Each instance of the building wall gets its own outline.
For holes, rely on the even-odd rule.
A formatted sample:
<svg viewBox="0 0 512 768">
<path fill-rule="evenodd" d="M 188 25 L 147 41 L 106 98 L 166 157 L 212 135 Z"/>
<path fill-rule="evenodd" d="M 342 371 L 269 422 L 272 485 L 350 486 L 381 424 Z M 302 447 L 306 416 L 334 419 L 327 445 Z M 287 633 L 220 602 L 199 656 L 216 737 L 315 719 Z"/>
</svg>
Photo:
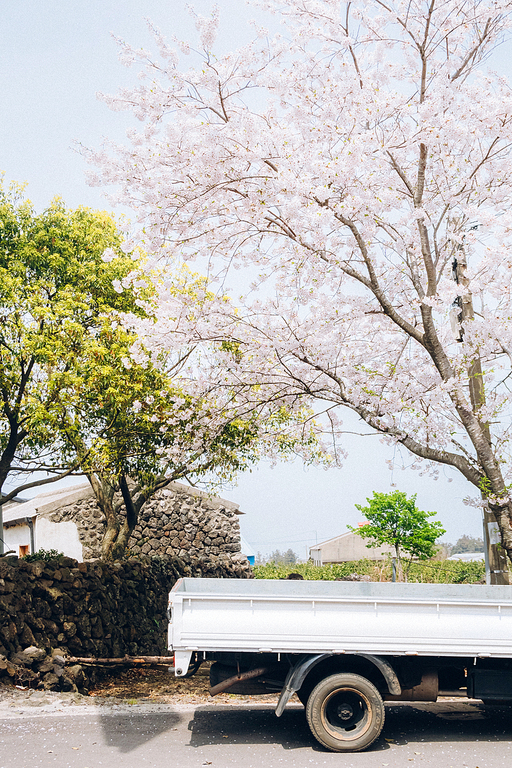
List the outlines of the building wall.
<svg viewBox="0 0 512 768">
<path fill-rule="evenodd" d="M 127 554 L 153 556 L 177 556 L 187 563 L 201 556 L 247 564 L 247 558 L 241 553 L 240 532 L 237 505 L 174 481 L 156 493 L 143 507 L 139 515 L 139 521 L 129 542 Z M 45 548 L 53 548 L 79 560 L 95 559 L 101 556 L 101 544 L 105 527 L 105 519 L 93 496 L 89 494 L 82 498 L 52 511 L 47 511 L 37 519 L 37 527 L 41 526 L 46 542 L 53 542 L 51 546 L 36 544 Z M 62 529 L 63 536 L 59 544 L 59 533 Z"/>
<path fill-rule="evenodd" d="M 315 563 L 319 564 L 332 563 L 337 563 L 360 560 L 364 558 L 372 560 L 382 560 L 386 558 L 388 554 L 394 555 L 394 551 L 392 547 L 384 545 L 374 548 L 367 548 L 365 540 L 356 534 L 348 533 L 336 538 L 321 544 L 316 547 L 311 549 L 311 555 Z"/>
<path fill-rule="evenodd" d="M 46 517 L 42 516 L 37 519 L 35 530 L 35 551 L 42 549 L 47 551 L 51 550 L 55 550 L 79 561 L 83 561 L 83 547 L 79 535 L 78 527 L 75 521 L 70 520 L 56 523 Z"/>
<path fill-rule="evenodd" d="M 4 528 L 4 548 L 6 552 L 12 550 L 16 555 L 20 555 L 20 547 L 29 547 L 28 551 L 30 552 L 30 529 L 26 522 L 16 525 L 6 525 Z"/>
</svg>

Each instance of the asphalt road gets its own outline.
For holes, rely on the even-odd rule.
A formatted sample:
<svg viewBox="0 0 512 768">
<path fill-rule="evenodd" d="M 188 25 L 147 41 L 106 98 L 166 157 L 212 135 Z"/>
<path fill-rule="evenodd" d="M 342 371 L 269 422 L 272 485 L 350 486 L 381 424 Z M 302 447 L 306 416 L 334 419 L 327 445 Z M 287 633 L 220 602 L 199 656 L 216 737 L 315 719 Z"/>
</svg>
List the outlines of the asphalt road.
<svg viewBox="0 0 512 768">
<path fill-rule="evenodd" d="M 288 708 L 279 720 L 270 706 L 196 706 L 137 705 L 70 707 L 52 713 L 40 708 L 22 711 L 12 706 L 0 719 L 0 768 L 137 768 L 194 768 L 204 766 L 215 768 L 274 768 L 322 766 L 341 768 L 416 768 L 430 766 L 437 768 L 512 768 L 512 708 L 487 710 L 477 703 L 445 702 L 435 704 L 413 705 L 399 703 L 386 707 L 386 721 L 382 736 L 368 751 L 355 754 L 336 754 L 327 752 L 314 741 L 307 728 L 303 708 L 297 705 Z"/>
</svg>

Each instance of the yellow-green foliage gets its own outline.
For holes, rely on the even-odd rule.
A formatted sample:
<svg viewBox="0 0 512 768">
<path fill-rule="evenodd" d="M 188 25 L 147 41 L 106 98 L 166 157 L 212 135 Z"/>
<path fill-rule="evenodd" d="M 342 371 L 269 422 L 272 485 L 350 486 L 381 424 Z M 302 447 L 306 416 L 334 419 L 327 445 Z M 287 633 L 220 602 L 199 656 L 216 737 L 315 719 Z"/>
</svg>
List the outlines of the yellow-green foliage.
<svg viewBox="0 0 512 768">
<path fill-rule="evenodd" d="M 352 574 L 369 575 L 372 581 L 382 582 L 392 580 L 392 567 L 390 562 L 377 562 L 366 559 L 333 565 L 314 566 L 311 562 L 287 565 L 272 563 L 253 566 L 255 578 L 260 579 L 285 579 L 290 572 L 300 573 L 307 580 L 331 580 L 342 579 Z M 444 561 L 413 562 L 410 569 L 408 578 L 408 582 L 443 583 L 478 583 L 485 574 L 485 567 L 483 561 L 474 561 L 470 562 Z"/>
</svg>

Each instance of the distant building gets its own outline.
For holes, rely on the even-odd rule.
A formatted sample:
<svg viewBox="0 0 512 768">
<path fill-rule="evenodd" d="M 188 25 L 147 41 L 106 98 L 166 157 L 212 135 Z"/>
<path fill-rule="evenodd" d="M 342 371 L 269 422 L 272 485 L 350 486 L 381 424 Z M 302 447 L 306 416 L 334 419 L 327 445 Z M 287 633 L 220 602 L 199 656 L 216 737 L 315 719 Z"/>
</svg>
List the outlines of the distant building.
<svg viewBox="0 0 512 768">
<path fill-rule="evenodd" d="M 340 563 L 359 560 L 364 558 L 377 561 L 384 560 L 389 556 L 394 556 L 395 553 L 394 548 L 387 545 L 382 545 L 375 548 L 368 548 L 366 545 L 367 541 L 357 534 L 349 531 L 345 533 L 320 543 L 310 548 L 309 555 L 315 565 L 320 565 L 334 563 Z"/>
<path fill-rule="evenodd" d="M 127 555 L 178 556 L 186 562 L 206 557 L 244 563 L 255 554 L 247 544 L 241 551 L 239 518 L 242 513 L 237 504 L 211 495 L 201 490 L 173 481 L 158 491 L 142 506 L 137 524 L 128 543 Z M 54 550 L 81 561 L 101 557 L 101 546 L 106 526 L 105 518 L 94 497 L 90 484 L 86 483 L 53 489 L 21 503 L 9 502 L 3 507 L 5 550 L 21 557 L 39 550 Z"/>
<path fill-rule="evenodd" d="M 462 553 L 457 553 L 447 558 L 450 561 L 461 561 L 465 562 L 476 561 L 482 561 L 486 558 L 484 552 L 466 552 Z"/>
</svg>

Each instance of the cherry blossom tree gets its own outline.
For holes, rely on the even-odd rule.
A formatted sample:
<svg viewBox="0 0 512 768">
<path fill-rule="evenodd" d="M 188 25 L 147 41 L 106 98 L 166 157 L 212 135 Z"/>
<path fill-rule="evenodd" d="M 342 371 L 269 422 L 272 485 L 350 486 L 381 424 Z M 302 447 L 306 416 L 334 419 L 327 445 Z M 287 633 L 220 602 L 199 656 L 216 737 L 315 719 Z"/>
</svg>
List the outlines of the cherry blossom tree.
<svg viewBox="0 0 512 768">
<path fill-rule="evenodd" d="M 259 4 L 279 14 L 285 28 L 271 39 L 266 30 L 256 28 L 254 41 L 236 52 L 214 54 L 218 13 L 197 18 L 199 49 L 155 32 L 156 55 L 120 44 L 123 61 L 142 65 L 139 86 L 105 98 L 112 108 L 132 110 L 143 128 L 131 131 L 126 146 L 109 145 L 90 155 L 98 169 L 92 182 L 117 185 L 119 201 L 136 209 L 146 249 L 208 261 L 212 275 L 233 267 L 247 268 L 253 282 L 240 309 L 218 305 L 218 326 L 240 346 L 240 362 L 235 375 L 241 380 L 270 382 L 280 393 L 325 401 L 335 433 L 344 407 L 350 409 L 387 440 L 400 444 L 434 470 L 441 462 L 458 470 L 485 498 L 497 520 L 505 550 L 512 556 L 510 384 L 512 353 L 512 94 L 506 78 L 487 70 L 491 53 L 506 37 L 512 4 L 503 0 L 270 0 Z M 163 301 L 161 323 L 165 326 L 167 309 Z"/>
<path fill-rule="evenodd" d="M 83 353 L 81 379 L 70 398 L 60 404 L 59 428 L 63 445 L 64 461 L 73 466 L 78 465 L 89 481 L 106 522 L 101 548 L 103 559 L 118 559 L 123 557 L 143 506 L 158 490 L 174 480 L 184 479 L 192 485 L 202 484 L 210 491 L 232 481 L 240 471 L 248 468 L 262 456 L 285 459 L 299 451 L 310 460 L 322 459 L 311 424 L 310 413 L 300 397 L 282 399 L 276 396 L 275 387 L 252 386 L 229 375 L 229 371 L 237 367 L 238 350 L 236 345 L 219 337 L 198 345 L 191 331 L 197 328 L 197 319 L 217 305 L 218 299 L 204 290 L 204 280 L 184 270 L 176 273 L 168 270 L 153 275 L 161 306 L 165 302 L 170 315 L 154 329 L 154 298 L 148 295 L 147 279 L 133 269 L 123 280 L 113 281 L 120 292 L 136 296 L 142 314 L 110 315 L 87 355 Z M 151 350 L 145 349 L 144 337 L 151 341 Z M 140 338 L 133 332 L 136 327 L 142 329 Z"/>
<path fill-rule="evenodd" d="M 205 290 L 205 280 L 186 269 L 152 271 L 150 279 L 138 269 L 145 256 L 138 252 L 122 253 L 122 236 L 114 219 L 104 212 L 81 208 L 69 210 L 56 198 L 45 212 L 37 216 L 17 184 L 4 190 L 0 184 L 0 556 L 3 552 L 2 506 L 20 493 L 71 476 L 86 476 L 106 520 L 101 553 L 106 560 L 123 556 L 143 505 L 159 488 L 178 478 L 212 487 L 225 483 L 264 454 L 285 456 L 298 444 L 315 452 L 313 434 L 308 441 L 308 414 L 298 398 L 290 409 L 258 386 L 257 395 L 242 381 L 239 386 L 226 386 L 226 371 L 236 364 L 237 346 L 220 338 L 197 349 L 190 331 L 196 324 L 195 316 L 226 303 Z M 138 323 L 152 331 L 157 286 L 160 308 L 165 299 L 170 314 L 176 314 L 176 332 L 157 350 L 155 333 L 151 333 L 153 365 L 133 332 L 123 326 Z M 8 493 L 1 492 L 6 481 L 10 487 Z"/>
</svg>

